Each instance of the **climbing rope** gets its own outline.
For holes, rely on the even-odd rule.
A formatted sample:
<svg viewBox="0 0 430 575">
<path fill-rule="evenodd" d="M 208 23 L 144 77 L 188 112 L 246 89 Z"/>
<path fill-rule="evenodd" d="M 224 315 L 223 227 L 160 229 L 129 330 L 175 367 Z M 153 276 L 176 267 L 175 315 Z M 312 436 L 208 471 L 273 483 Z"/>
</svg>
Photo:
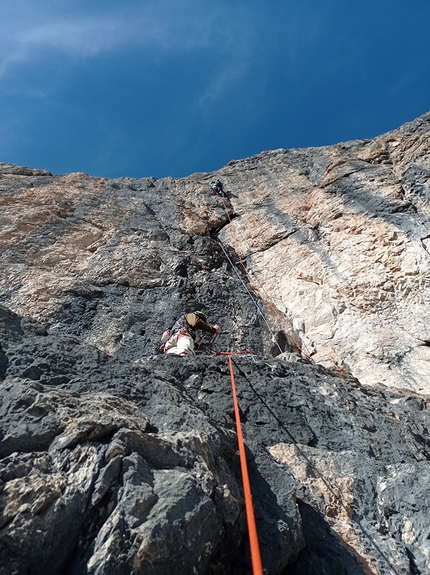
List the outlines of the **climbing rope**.
<svg viewBox="0 0 430 575">
<path fill-rule="evenodd" d="M 218 244 L 221 248 L 240 281 L 244 287 L 255 306 L 258 312 L 261 316 L 267 327 L 271 335 L 273 343 L 275 343 L 279 350 L 281 354 L 283 351 L 276 339 L 274 334 L 261 308 L 253 296 L 251 292 L 236 268 L 224 247 L 223 244 L 219 238 L 214 238 Z"/>
<path fill-rule="evenodd" d="M 234 226 L 231 226 L 232 232 L 236 246 L 236 250 L 241 266 L 249 278 L 251 284 L 260 296 L 266 303 L 280 321 L 285 327 L 287 332 L 294 344 L 304 357 L 312 361 L 309 354 L 305 352 L 302 346 L 297 341 L 291 331 L 290 327 L 268 298 L 263 296 L 261 292 L 264 291 L 252 276 L 241 258 L 239 247 L 239 243 Z M 232 221 L 227 206 L 223 197 L 221 195 L 221 198 L 226 215 L 231 225 Z M 282 354 L 282 350 L 273 335 L 273 331 L 269 330 L 272 335 L 272 339 L 276 344 Z M 225 253 L 227 255 L 219 239 L 215 238 Z M 257 306 L 267 325 L 268 323 L 259 307 Z M 231 263 L 230 257 L 228 258 L 230 262 Z M 254 299 L 253 300 L 256 305 L 257 305 Z M 248 289 L 246 290 L 250 293 Z"/>
<path fill-rule="evenodd" d="M 253 575 L 263 575 L 263 571 L 257 532 L 250 484 L 244 443 L 241 426 L 239 408 L 236 391 L 232 360 L 230 355 L 228 356 L 231 380 L 237 433 L 239 451 L 243 485 L 245 502 L 246 514 L 248 527 Z"/>
<path fill-rule="evenodd" d="M 252 357 L 255 362 L 255 357 L 259 357 L 258 353 L 253 350 L 246 349 L 238 351 L 217 351 L 213 349 L 213 346 L 219 334 L 220 333 L 215 333 L 209 344 L 209 350 L 202 353 L 206 353 L 206 355 L 239 355 L 243 357 Z M 196 346 L 199 346 L 197 349 L 199 349 L 201 342 L 204 336 L 204 333 L 196 344 Z"/>
<path fill-rule="evenodd" d="M 229 361 L 234 364 L 241 377 L 248 383 L 249 387 L 255 395 L 276 421 L 280 429 L 284 431 L 289 438 L 297 453 L 298 457 L 302 458 L 313 472 L 324 484 L 326 488 L 338 502 L 340 507 L 349 515 L 351 511 L 351 506 L 343 501 L 343 493 L 341 487 L 335 481 L 336 477 L 330 477 L 323 472 L 318 467 L 304 451 L 303 446 L 289 430 L 284 423 L 270 406 L 267 401 L 255 388 L 250 380 L 240 366 L 229 357 Z M 357 518 L 356 520 L 362 531 L 363 535 L 373 547 L 390 566 L 394 575 L 401 575 L 397 568 L 392 562 L 390 558 L 381 551 L 380 547 L 376 544 L 372 535 L 363 524 L 361 519 Z M 265 444 L 261 442 L 260 446 L 263 448 L 263 452 L 270 461 L 277 462 L 276 457 L 273 456 Z M 291 395 L 291 389 L 290 387 L 289 399 Z"/>
</svg>

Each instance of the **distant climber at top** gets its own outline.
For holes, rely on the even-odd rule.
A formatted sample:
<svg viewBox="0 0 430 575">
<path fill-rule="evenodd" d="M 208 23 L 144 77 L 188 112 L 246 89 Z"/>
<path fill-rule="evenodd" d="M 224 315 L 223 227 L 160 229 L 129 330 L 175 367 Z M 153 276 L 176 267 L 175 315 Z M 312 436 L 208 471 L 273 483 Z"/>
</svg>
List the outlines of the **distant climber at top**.
<svg viewBox="0 0 430 575">
<path fill-rule="evenodd" d="M 213 191 L 215 191 L 220 194 L 222 198 L 226 200 L 228 199 L 224 190 L 222 182 L 218 179 L 211 181 L 211 187 Z"/>
<path fill-rule="evenodd" d="M 217 324 L 210 325 L 206 323 L 206 317 L 204 313 L 199 311 L 182 315 L 175 323 L 172 328 L 164 332 L 161 339 L 162 348 L 166 354 L 173 354 L 181 356 L 188 355 L 194 355 L 196 332 L 198 330 L 215 334 L 220 333 L 221 329 Z"/>
</svg>

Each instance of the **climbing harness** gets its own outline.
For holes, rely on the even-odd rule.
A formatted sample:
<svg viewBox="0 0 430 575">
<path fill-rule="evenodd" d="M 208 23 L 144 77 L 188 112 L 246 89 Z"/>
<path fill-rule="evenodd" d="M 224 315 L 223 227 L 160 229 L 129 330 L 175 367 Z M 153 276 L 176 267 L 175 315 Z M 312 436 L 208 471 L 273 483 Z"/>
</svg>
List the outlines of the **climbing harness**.
<svg viewBox="0 0 430 575">
<path fill-rule="evenodd" d="M 168 350 L 176 346 L 180 338 L 184 336 L 190 337 L 194 342 L 194 349 L 199 350 L 204 334 L 204 332 L 196 342 L 197 333 L 196 335 L 196 325 L 200 319 L 206 324 L 206 315 L 201 311 L 197 311 L 180 316 L 171 328 L 164 331 L 161 338 L 161 344 L 159 349 L 164 353 L 168 353 Z M 213 325 L 212 327 L 219 329 L 219 326 Z"/>
<path fill-rule="evenodd" d="M 239 408 L 236 391 L 233 368 L 232 360 L 230 355 L 228 355 L 235 415 L 239 451 L 243 485 L 245 502 L 246 514 L 248 527 L 253 575 L 263 575 L 263 571 L 255 519 L 254 509 L 252 500 L 252 496 L 247 465 L 245 448 L 242 433 Z"/>
</svg>

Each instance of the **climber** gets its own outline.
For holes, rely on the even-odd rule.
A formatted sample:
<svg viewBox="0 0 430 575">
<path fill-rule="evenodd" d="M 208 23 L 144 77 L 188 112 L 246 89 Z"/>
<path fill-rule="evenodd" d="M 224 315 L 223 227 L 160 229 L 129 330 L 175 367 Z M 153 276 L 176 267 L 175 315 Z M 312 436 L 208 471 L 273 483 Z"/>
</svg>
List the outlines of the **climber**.
<svg viewBox="0 0 430 575">
<path fill-rule="evenodd" d="M 182 315 L 175 323 L 172 328 L 164 332 L 161 339 L 161 349 L 167 354 L 173 354 L 181 356 L 195 354 L 194 347 L 195 349 L 196 329 L 218 335 L 222 329 L 216 324 L 210 325 L 206 323 L 206 317 L 204 313 L 200 311 L 195 312 Z"/>
<path fill-rule="evenodd" d="M 211 181 L 211 187 L 213 191 L 215 191 L 220 194 L 222 198 L 226 200 L 228 199 L 224 190 L 222 182 L 218 179 Z"/>
</svg>

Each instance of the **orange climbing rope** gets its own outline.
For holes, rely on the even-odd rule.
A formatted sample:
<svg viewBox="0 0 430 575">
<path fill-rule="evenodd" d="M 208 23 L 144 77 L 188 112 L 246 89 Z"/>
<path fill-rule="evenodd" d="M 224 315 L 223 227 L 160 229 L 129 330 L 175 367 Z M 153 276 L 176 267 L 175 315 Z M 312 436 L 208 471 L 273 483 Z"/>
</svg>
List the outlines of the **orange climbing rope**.
<svg viewBox="0 0 430 575">
<path fill-rule="evenodd" d="M 263 296 L 261 292 L 262 290 L 256 281 L 251 275 L 249 271 L 244 263 L 240 254 L 239 243 L 234 226 L 232 226 L 232 231 L 234 238 L 236 246 L 236 252 L 238 256 L 240 264 L 245 272 L 249 278 L 250 282 L 259 294 L 260 296 L 266 303 L 285 327 L 288 334 L 295 345 L 304 357 L 311 359 L 309 355 L 305 352 L 296 339 L 292 333 L 286 321 L 279 313 L 269 299 Z M 230 224 L 233 222 L 228 211 L 227 206 L 223 197 L 221 196 L 222 203 L 226 214 Z"/>
<path fill-rule="evenodd" d="M 242 476 L 243 485 L 247 520 L 249 537 L 253 575 L 263 575 L 263 571 L 260 552 L 254 513 L 252 498 L 244 445 L 241 426 L 239 408 L 238 404 L 231 356 L 229 354 L 228 358 L 231 378 L 232 390 L 234 405 L 236 424 Z"/>
<path fill-rule="evenodd" d="M 208 354 L 219 355 L 249 355 L 258 357 L 258 353 L 253 350 L 246 349 L 238 351 L 217 351 L 213 350 L 213 345 L 219 334 L 217 333 L 216 333 L 210 342 L 209 346 L 209 350 Z"/>
</svg>

